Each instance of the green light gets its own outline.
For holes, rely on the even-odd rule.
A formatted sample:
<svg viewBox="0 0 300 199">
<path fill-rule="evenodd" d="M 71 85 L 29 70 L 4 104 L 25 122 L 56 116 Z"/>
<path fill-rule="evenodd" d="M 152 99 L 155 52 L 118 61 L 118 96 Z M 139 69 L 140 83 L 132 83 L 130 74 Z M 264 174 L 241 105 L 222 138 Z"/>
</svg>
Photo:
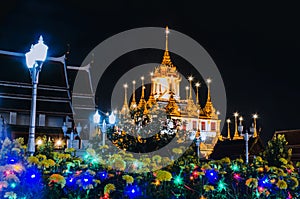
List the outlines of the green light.
<svg viewBox="0 0 300 199">
<path fill-rule="evenodd" d="M 16 183 L 12 183 L 10 186 L 12 187 L 10 188 L 15 188 L 16 187 Z"/>
<path fill-rule="evenodd" d="M 183 180 L 180 176 L 176 176 L 174 179 L 174 183 L 175 185 L 179 185 L 183 184 Z"/>
<path fill-rule="evenodd" d="M 235 164 L 234 163 L 231 167 L 232 170 L 236 172 L 239 171 L 239 166 Z"/>
<path fill-rule="evenodd" d="M 223 182 L 225 181 L 223 179 L 219 181 L 217 187 L 218 192 L 220 192 L 224 190 L 225 192 L 227 189 L 227 184 Z"/>
</svg>

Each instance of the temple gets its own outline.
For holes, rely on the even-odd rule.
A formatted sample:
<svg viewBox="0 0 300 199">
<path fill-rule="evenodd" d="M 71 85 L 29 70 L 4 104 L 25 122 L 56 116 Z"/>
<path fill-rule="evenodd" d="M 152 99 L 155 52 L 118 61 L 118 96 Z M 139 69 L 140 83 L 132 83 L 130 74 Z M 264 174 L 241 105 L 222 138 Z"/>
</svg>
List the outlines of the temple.
<svg viewBox="0 0 300 199">
<path fill-rule="evenodd" d="M 168 43 L 168 36 L 169 30 L 166 26 L 166 40 L 165 49 L 161 64 L 154 68 L 153 72 L 151 72 L 151 87 L 149 99 L 146 100 L 144 89 L 145 89 L 144 82 L 144 77 L 141 78 L 142 82 L 142 92 L 137 104 L 135 92 L 135 81 L 132 82 L 133 86 L 133 93 L 131 102 L 129 107 L 127 101 L 127 83 L 125 86 L 124 84 L 125 92 L 124 104 L 120 112 L 120 114 L 124 119 L 128 113 L 137 109 L 142 110 L 143 115 L 147 114 L 151 116 L 158 110 L 164 110 L 168 116 L 173 119 L 179 119 L 181 122 L 180 130 L 185 132 L 185 136 L 184 140 L 194 137 L 201 137 L 200 152 L 202 158 L 208 158 L 213 151 L 215 145 L 220 137 L 220 121 L 218 118 L 218 113 L 213 105 L 210 93 L 210 87 L 211 79 L 207 79 L 206 83 L 208 87 L 207 99 L 204 107 L 200 106 L 198 90 L 200 86 L 200 82 L 195 84 L 196 90 L 196 100 L 194 101 L 192 93 L 193 87 L 192 89 L 193 76 L 188 77 L 189 85 L 186 89 L 186 97 L 184 100 L 180 94 L 180 85 L 182 78 L 176 67 L 172 62 L 169 52 Z"/>
</svg>

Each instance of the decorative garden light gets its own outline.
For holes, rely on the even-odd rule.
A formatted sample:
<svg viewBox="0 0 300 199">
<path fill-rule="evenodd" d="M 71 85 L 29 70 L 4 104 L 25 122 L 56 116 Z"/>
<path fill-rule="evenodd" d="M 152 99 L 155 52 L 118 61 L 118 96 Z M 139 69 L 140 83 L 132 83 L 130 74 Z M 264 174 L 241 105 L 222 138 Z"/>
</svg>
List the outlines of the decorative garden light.
<svg viewBox="0 0 300 199">
<path fill-rule="evenodd" d="M 30 74 L 32 81 L 32 97 L 31 106 L 30 125 L 29 129 L 28 148 L 27 152 L 28 151 L 29 155 L 33 155 L 35 151 L 35 134 L 36 112 L 36 107 L 37 91 L 37 87 L 39 76 L 39 72 L 41 71 L 44 60 L 45 61 L 47 54 L 48 46 L 44 44 L 42 35 L 40 37 L 38 43 L 34 45 L 32 45 L 30 51 L 25 54 L 26 62 L 28 68 L 30 72 Z"/>
</svg>

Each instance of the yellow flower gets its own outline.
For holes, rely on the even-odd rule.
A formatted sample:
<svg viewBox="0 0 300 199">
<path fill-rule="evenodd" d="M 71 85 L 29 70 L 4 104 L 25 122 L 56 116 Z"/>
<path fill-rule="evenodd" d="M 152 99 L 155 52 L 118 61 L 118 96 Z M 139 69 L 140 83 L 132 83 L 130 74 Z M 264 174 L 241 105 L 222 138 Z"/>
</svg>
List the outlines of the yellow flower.
<svg viewBox="0 0 300 199">
<path fill-rule="evenodd" d="M 18 163 L 19 164 L 15 164 L 12 166 L 14 171 L 18 173 L 22 173 L 20 172 L 24 171 L 24 168 L 22 164 Z"/>
<path fill-rule="evenodd" d="M 245 183 L 246 185 L 247 186 L 251 188 L 257 188 L 258 184 L 258 180 L 255 178 L 251 178 L 247 179 Z"/>
<path fill-rule="evenodd" d="M 52 174 L 49 178 L 49 184 L 54 183 L 62 186 L 60 187 L 63 188 L 65 186 L 66 182 L 65 178 L 59 174 Z"/>
<path fill-rule="evenodd" d="M 172 177 L 172 174 L 170 172 L 162 170 L 159 170 L 156 174 L 156 179 L 160 181 L 171 181 Z"/>
<path fill-rule="evenodd" d="M 54 160 L 50 159 L 47 159 L 48 165 L 51 167 L 55 166 L 55 164 Z"/>
<path fill-rule="evenodd" d="M 125 175 L 121 178 L 124 180 L 125 180 L 127 184 L 132 184 L 134 182 L 134 178 L 131 176 L 129 175 Z"/>
<path fill-rule="evenodd" d="M 178 155 L 183 153 L 182 149 L 178 148 L 173 148 L 172 151 L 173 153 L 178 154 Z"/>
<path fill-rule="evenodd" d="M 230 158 L 226 157 L 224 159 L 223 157 L 220 161 L 222 162 L 220 163 L 226 164 L 230 164 L 231 162 Z"/>
<path fill-rule="evenodd" d="M 210 185 L 204 185 L 203 187 L 205 191 L 205 192 L 209 192 L 214 190 L 215 189 L 214 186 Z"/>
<path fill-rule="evenodd" d="M 203 170 L 208 170 L 212 169 L 210 165 L 206 164 L 205 164 L 200 168 Z"/>
<path fill-rule="evenodd" d="M 47 159 L 46 155 L 39 154 L 35 156 L 39 159 L 46 160 Z"/>
<path fill-rule="evenodd" d="M 113 167 L 114 169 L 123 171 L 124 170 L 126 166 L 126 162 L 120 159 L 116 159 L 113 163 Z"/>
<path fill-rule="evenodd" d="M 285 165 L 289 162 L 284 158 L 280 158 L 279 161 L 282 162 L 283 165 Z"/>
<path fill-rule="evenodd" d="M 91 148 L 87 148 L 89 149 L 86 149 L 86 152 L 91 156 L 95 156 L 96 154 L 95 150 Z"/>
<path fill-rule="evenodd" d="M 39 163 L 39 159 L 38 158 L 34 156 L 31 156 L 27 158 L 28 163 L 31 164 L 38 164 Z"/>
<path fill-rule="evenodd" d="M 157 162 L 155 163 L 160 163 L 162 159 L 161 156 L 157 155 L 155 155 L 152 157 L 152 161 Z"/>
<path fill-rule="evenodd" d="M 105 185 L 104 189 L 104 193 L 106 194 L 110 194 L 112 192 L 116 190 L 115 185 L 110 183 L 106 185 Z"/>
<path fill-rule="evenodd" d="M 289 185 L 293 191 L 295 189 L 299 186 L 299 182 L 297 178 L 293 177 L 292 176 L 288 182 L 290 182 Z"/>
<path fill-rule="evenodd" d="M 287 183 L 283 180 L 278 180 L 277 184 L 276 184 L 279 189 L 287 189 Z"/>
<path fill-rule="evenodd" d="M 262 173 L 264 170 L 264 168 L 262 167 L 260 167 L 255 170 L 259 173 Z"/>
</svg>

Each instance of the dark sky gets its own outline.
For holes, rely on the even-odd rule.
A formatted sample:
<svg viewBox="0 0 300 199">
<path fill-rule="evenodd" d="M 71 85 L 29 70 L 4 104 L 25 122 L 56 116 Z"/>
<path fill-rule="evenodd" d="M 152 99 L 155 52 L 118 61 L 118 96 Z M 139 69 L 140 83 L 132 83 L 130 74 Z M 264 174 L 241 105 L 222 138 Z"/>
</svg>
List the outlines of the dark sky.
<svg viewBox="0 0 300 199">
<path fill-rule="evenodd" d="M 168 26 L 193 38 L 206 49 L 220 70 L 226 88 L 228 108 L 227 116 L 231 118 L 234 111 L 239 111 L 249 122 L 251 114 L 257 112 L 259 116 L 258 122 L 263 131 L 261 136 L 266 140 L 277 130 L 292 129 L 299 129 L 300 124 L 299 107 L 300 98 L 299 87 L 299 74 L 297 69 L 300 65 L 299 57 L 300 51 L 300 31 L 299 27 L 300 15 L 296 5 L 280 4 L 240 4 L 219 4 L 209 5 L 201 3 L 196 4 L 189 1 L 146 1 L 112 1 L 93 3 L 89 1 L 52 1 L 46 2 L 33 0 L 23 1 L 10 0 L 0 7 L 0 49 L 26 53 L 31 43 L 35 43 L 41 33 L 50 48 L 49 56 L 59 56 L 66 52 L 68 44 L 70 45 L 70 54 L 68 60 L 68 64 L 80 65 L 83 60 L 92 49 L 105 39 L 117 33 L 133 28 L 149 26 L 162 27 Z M 2 65 L 0 70 L 6 70 Z"/>
</svg>

